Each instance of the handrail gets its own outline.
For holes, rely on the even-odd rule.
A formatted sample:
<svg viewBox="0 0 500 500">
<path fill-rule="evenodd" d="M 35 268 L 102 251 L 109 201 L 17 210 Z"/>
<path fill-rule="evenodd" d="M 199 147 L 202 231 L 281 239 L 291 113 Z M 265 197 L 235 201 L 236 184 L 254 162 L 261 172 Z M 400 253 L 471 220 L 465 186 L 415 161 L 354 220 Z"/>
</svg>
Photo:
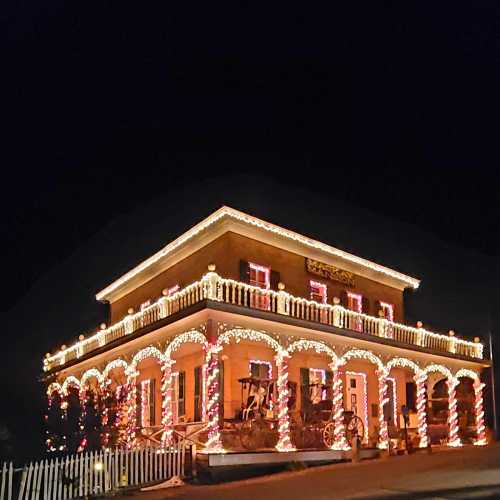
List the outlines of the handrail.
<svg viewBox="0 0 500 500">
<path fill-rule="evenodd" d="M 394 340 L 402 343 L 450 353 L 477 359 L 483 359 L 483 344 L 436 333 L 427 330 L 420 326 L 414 327 L 396 323 L 385 319 L 349 310 L 340 305 L 338 299 L 334 299 L 334 305 L 323 304 L 304 298 L 294 296 L 285 291 L 282 283 L 279 291 L 264 289 L 231 279 L 223 278 L 211 270 L 199 280 L 167 297 L 163 296 L 139 312 L 129 314 L 112 326 L 100 330 L 88 338 L 83 338 L 73 345 L 45 358 L 44 363 L 44 371 L 63 365 L 69 361 L 80 357 L 119 338 L 124 337 L 142 328 L 207 299 L 254 309 L 263 310 L 304 320 L 316 322 L 373 336 Z"/>
</svg>

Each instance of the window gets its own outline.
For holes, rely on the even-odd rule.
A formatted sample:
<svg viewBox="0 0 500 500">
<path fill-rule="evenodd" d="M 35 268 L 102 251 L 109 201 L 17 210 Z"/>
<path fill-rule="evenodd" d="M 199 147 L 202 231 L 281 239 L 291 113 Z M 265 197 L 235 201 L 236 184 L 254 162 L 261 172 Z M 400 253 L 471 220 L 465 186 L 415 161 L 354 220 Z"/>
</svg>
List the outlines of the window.
<svg viewBox="0 0 500 500">
<path fill-rule="evenodd" d="M 177 284 L 167 289 L 167 296 L 169 297 L 171 296 L 178 291 L 179 291 L 180 287 L 179 284 Z"/>
<path fill-rule="evenodd" d="M 249 284 L 256 287 L 266 290 L 270 288 L 270 276 L 271 272 L 270 268 L 252 263 L 249 263 Z M 250 297 L 250 307 L 266 310 L 270 309 L 270 300 L 269 296 L 259 293 L 252 293 Z"/>
<path fill-rule="evenodd" d="M 384 302 L 380 302 L 380 306 L 385 318 L 390 321 L 394 321 L 394 308 L 393 304 L 388 303 Z"/>
<path fill-rule="evenodd" d="M 356 294 L 348 291 L 347 295 L 348 309 L 358 313 L 362 313 L 362 308 L 363 298 L 361 294 Z M 349 317 L 349 328 L 357 331 L 362 332 L 363 328 L 362 319 L 360 315 L 355 317 Z"/>
<path fill-rule="evenodd" d="M 199 367 L 195 367 L 194 372 L 195 388 L 194 386 L 194 421 L 198 422 L 202 421 L 202 401 L 203 379 L 203 370 L 201 366 L 197 366 Z"/>
<path fill-rule="evenodd" d="M 323 369 L 309 368 L 310 399 L 312 404 L 316 404 L 321 401 L 326 399 L 326 371 Z"/>
<path fill-rule="evenodd" d="M 360 313 L 362 312 L 362 295 L 349 292 L 347 293 L 348 303 L 348 309 Z"/>
<path fill-rule="evenodd" d="M 320 303 L 326 304 L 327 300 L 327 288 L 326 284 L 324 284 L 310 280 L 310 293 L 311 299 Z"/>
<path fill-rule="evenodd" d="M 172 373 L 173 380 L 172 395 L 172 409 L 173 419 L 174 425 L 185 419 L 185 371 L 181 371 Z"/>
<path fill-rule="evenodd" d="M 140 391 L 141 413 L 141 426 L 146 427 L 155 426 L 155 379 L 149 379 L 147 380 L 143 380 L 140 385 L 141 393 Z"/>
<path fill-rule="evenodd" d="M 249 375 L 256 378 L 263 379 L 272 379 L 272 363 L 267 361 L 259 360 L 251 360 L 249 363 Z"/>
<path fill-rule="evenodd" d="M 249 263 L 249 281 L 250 285 L 266 289 L 270 289 L 270 269 L 271 268 L 252 263 Z"/>
</svg>

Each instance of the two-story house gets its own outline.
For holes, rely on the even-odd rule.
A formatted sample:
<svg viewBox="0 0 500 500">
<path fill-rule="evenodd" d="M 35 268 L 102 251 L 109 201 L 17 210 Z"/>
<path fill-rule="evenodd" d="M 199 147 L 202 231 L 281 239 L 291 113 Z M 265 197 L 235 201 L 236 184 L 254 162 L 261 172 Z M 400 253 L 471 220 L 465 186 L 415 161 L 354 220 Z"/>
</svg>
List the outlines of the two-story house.
<svg viewBox="0 0 500 500">
<path fill-rule="evenodd" d="M 65 411 L 78 400 L 83 414 L 91 401 L 101 415 L 107 438 L 102 438 L 102 444 L 124 445 L 131 448 L 147 443 L 166 447 L 180 434 L 194 436 L 204 443 L 206 453 L 273 446 L 279 451 L 322 446 L 347 450 L 356 431 L 362 444 L 385 448 L 400 438 L 405 414 L 415 447 L 446 441 L 449 446 L 486 443 L 482 392 L 481 371 L 489 365 L 478 338 L 471 341 L 429 331 L 420 323 L 412 327 L 404 324 L 403 290 L 420 286 L 417 279 L 227 207 L 223 207 L 99 292 L 96 299 L 110 304 L 110 324 L 45 357 L 44 368 L 50 406 L 61 405 Z M 109 423 L 121 430 L 111 444 Z"/>
</svg>

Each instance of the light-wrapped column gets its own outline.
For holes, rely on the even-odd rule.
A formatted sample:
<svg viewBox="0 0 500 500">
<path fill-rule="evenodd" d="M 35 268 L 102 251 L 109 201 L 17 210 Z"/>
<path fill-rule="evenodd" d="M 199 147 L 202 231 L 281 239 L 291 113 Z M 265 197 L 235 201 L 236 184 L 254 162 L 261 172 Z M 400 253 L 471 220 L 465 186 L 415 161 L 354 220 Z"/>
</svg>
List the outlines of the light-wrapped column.
<svg viewBox="0 0 500 500">
<path fill-rule="evenodd" d="M 173 380 L 172 367 L 175 361 L 171 359 L 165 359 L 162 365 L 162 387 L 161 391 L 162 399 L 162 425 L 163 431 L 161 440 L 162 448 L 166 448 L 173 445 L 174 430 L 173 409 Z"/>
<path fill-rule="evenodd" d="M 207 402 L 206 409 L 208 421 L 208 438 L 204 451 L 207 453 L 223 453 L 224 451 L 222 444 L 219 426 L 219 366 L 218 353 L 222 348 L 212 343 L 208 348 L 206 354 L 207 376 Z"/>
<path fill-rule="evenodd" d="M 384 406 L 388 403 L 389 399 L 387 396 L 387 391 L 388 387 L 387 382 L 387 374 L 385 370 L 381 369 L 376 371 L 376 374 L 378 378 L 379 408 L 379 413 L 378 417 L 379 423 L 379 434 L 378 449 L 389 449 L 389 441 L 388 428 L 384 413 Z"/>
<path fill-rule="evenodd" d="M 282 349 L 276 356 L 275 360 L 277 365 L 278 373 L 277 387 L 278 391 L 278 426 L 279 438 L 275 448 L 280 452 L 295 451 L 290 439 L 290 424 L 288 410 L 288 401 L 289 397 L 288 384 L 288 363 L 289 353 Z"/>
<path fill-rule="evenodd" d="M 453 447 L 458 447 L 462 446 L 461 440 L 458 435 L 459 430 L 458 419 L 457 403 L 456 394 L 456 387 L 459 382 L 457 378 L 452 378 L 447 380 L 448 394 L 448 423 L 449 431 L 448 446 Z"/>
<path fill-rule="evenodd" d="M 422 370 L 419 373 L 415 375 L 414 379 L 416 383 L 416 390 L 417 396 L 416 405 L 418 421 L 419 447 L 422 448 L 426 448 L 429 443 L 427 428 L 426 394 L 426 388 L 425 384 L 427 376 Z"/>
<path fill-rule="evenodd" d="M 474 383 L 475 403 L 475 417 L 477 438 L 474 442 L 474 445 L 481 446 L 486 445 L 487 443 L 486 435 L 485 431 L 486 431 L 484 420 L 483 393 L 484 383 L 481 383 L 479 379 L 476 379 Z"/>
<path fill-rule="evenodd" d="M 331 449 L 338 450 L 349 450 L 350 447 L 346 439 L 344 419 L 343 387 L 342 374 L 342 364 L 338 363 L 331 363 L 330 367 L 333 373 L 333 408 L 334 432 L 334 443 Z"/>
<path fill-rule="evenodd" d="M 136 386 L 139 373 L 133 366 L 127 374 L 127 381 L 126 385 L 127 389 L 126 399 L 127 409 L 127 436 L 126 445 L 127 449 L 133 449 L 137 444 L 136 436 L 137 428 L 137 390 Z"/>
</svg>

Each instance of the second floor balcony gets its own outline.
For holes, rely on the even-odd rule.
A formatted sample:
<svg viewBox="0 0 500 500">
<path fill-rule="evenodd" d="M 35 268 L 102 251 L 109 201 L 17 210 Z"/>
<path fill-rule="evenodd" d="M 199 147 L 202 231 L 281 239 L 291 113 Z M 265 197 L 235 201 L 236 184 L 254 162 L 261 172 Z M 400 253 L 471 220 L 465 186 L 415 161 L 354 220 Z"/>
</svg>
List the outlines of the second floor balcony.
<svg viewBox="0 0 500 500">
<path fill-rule="evenodd" d="M 209 271 L 198 281 L 168 296 L 163 296 L 139 312 L 131 312 L 120 321 L 108 327 L 103 326 L 100 330 L 85 339 L 81 334 L 78 342 L 69 347 L 63 346 L 59 352 L 45 357 L 43 368 L 46 373 L 86 356 L 92 355 L 93 351 L 113 345 L 131 334 L 138 334 L 143 330 L 151 331 L 154 325 L 182 312 L 189 313 L 189 309 L 205 301 L 212 304 L 224 304 L 229 307 L 236 308 L 244 314 L 254 314 L 258 311 L 274 315 L 277 321 L 288 318 L 307 323 L 310 328 L 318 328 L 322 325 L 334 328 L 345 334 L 364 337 L 368 340 L 387 343 L 408 348 L 479 360 L 483 359 L 483 345 L 477 337 L 474 342 L 428 331 L 419 324 L 415 327 L 392 322 L 383 317 L 376 317 L 350 310 L 342 306 L 339 299 L 334 298 L 333 304 L 324 304 L 301 297 L 297 297 L 286 292 L 284 284 L 280 283 L 278 291 L 260 288 L 238 281 L 221 277 L 215 271 L 215 266 L 209 266 Z"/>
</svg>

